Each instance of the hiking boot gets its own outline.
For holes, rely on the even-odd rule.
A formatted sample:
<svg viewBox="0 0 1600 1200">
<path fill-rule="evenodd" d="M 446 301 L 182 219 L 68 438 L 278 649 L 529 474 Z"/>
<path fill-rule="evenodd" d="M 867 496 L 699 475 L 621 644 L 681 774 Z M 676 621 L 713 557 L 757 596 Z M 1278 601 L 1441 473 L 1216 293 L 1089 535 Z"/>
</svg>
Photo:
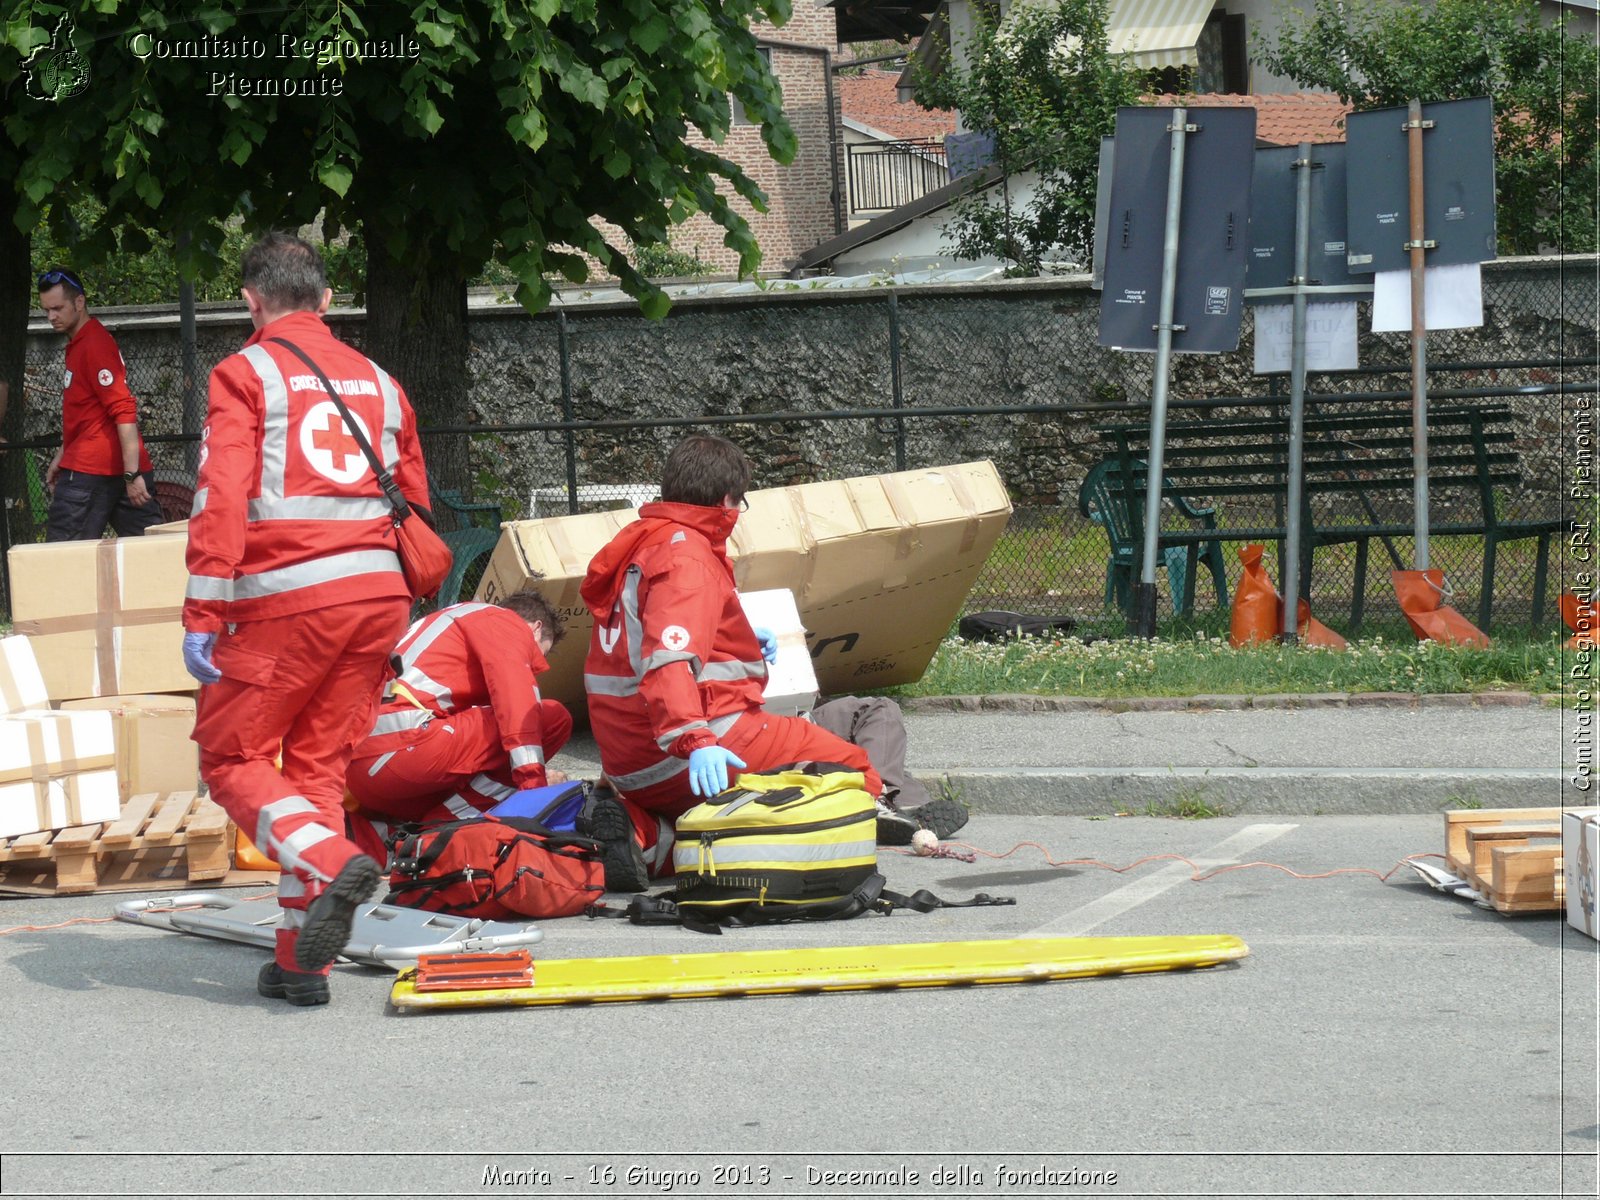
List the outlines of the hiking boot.
<svg viewBox="0 0 1600 1200">
<path fill-rule="evenodd" d="M 294 954 L 297 965 L 307 971 L 319 971 L 333 963 L 349 941 L 356 908 L 371 897 L 379 882 L 380 872 L 377 862 L 361 853 L 350 860 L 308 908 L 304 924 L 299 931 Z"/>
<path fill-rule="evenodd" d="M 632 820 L 623 803 L 611 793 L 597 790 L 576 819 L 576 829 L 579 834 L 601 842 L 605 887 L 608 892 L 633 893 L 646 891 L 649 886 L 649 870 L 642 850 L 637 841 Z"/>
<path fill-rule="evenodd" d="M 929 829 L 942 841 L 961 829 L 967 822 L 969 816 L 967 808 L 958 801 L 948 796 L 939 796 L 916 807 L 904 811 L 904 815 L 914 820 L 922 828 Z"/>
<path fill-rule="evenodd" d="M 269 961 L 259 971 L 256 987 L 259 994 L 268 998 L 283 999 L 296 1006 L 310 1006 L 330 1003 L 330 985 L 328 976 L 317 973 L 303 973 L 283 968 L 275 961 Z"/>
<path fill-rule="evenodd" d="M 911 816 L 880 797 L 876 801 L 876 841 L 878 845 L 897 846 L 909 845 L 914 835 L 922 826 Z"/>
</svg>

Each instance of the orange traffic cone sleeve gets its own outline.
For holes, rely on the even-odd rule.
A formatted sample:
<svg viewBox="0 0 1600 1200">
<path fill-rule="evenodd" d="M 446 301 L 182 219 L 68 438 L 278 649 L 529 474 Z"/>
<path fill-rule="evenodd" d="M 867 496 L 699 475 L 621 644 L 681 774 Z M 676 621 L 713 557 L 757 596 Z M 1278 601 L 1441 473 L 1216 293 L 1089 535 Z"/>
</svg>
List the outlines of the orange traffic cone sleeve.
<svg viewBox="0 0 1600 1200">
<path fill-rule="evenodd" d="M 1563 621 L 1575 634 L 1566 643 L 1568 649 L 1594 645 L 1600 630 L 1600 620 L 1597 616 L 1595 604 L 1582 601 L 1572 592 L 1563 592 L 1558 601 L 1558 607 Z"/>
<path fill-rule="evenodd" d="M 236 869 L 259 871 L 279 871 L 279 865 L 260 851 L 241 829 L 236 828 L 234 855 L 234 865 Z"/>
<path fill-rule="evenodd" d="M 1320 646 L 1343 650 L 1348 647 L 1347 639 L 1311 616 L 1310 604 L 1302 598 L 1297 605 L 1297 618 L 1298 636 L 1303 644 Z"/>
<path fill-rule="evenodd" d="M 1262 564 L 1263 545 L 1251 543 L 1238 551 L 1244 571 L 1235 593 L 1231 619 L 1230 642 L 1235 647 L 1275 640 L 1283 630 L 1284 603 Z M 1300 598 L 1297 607 L 1297 629 L 1300 640 L 1305 644 L 1344 649 L 1348 644 L 1343 637 L 1312 617 L 1309 602 Z"/>
<path fill-rule="evenodd" d="M 1402 611 L 1418 639 L 1487 648 L 1491 640 L 1456 610 L 1443 603 L 1446 595 L 1442 570 L 1434 569 L 1421 570 L 1395 570 L 1390 573 Z"/>
<path fill-rule="evenodd" d="M 1270 641 L 1279 634 L 1280 598 L 1262 563 L 1263 545 L 1251 543 L 1239 549 L 1238 555 L 1243 567 L 1243 574 L 1236 588 L 1231 611 L 1230 644 L 1236 648 L 1244 645 Z"/>
</svg>

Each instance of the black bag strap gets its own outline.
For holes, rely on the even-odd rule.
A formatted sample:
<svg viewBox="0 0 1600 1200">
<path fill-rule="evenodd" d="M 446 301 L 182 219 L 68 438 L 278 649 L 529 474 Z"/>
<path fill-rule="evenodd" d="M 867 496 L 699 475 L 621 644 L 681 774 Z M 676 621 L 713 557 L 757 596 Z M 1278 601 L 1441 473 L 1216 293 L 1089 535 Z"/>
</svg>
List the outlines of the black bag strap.
<svg viewBox="0 0 1600 1200">
<path fill-rule="evenodd" d="M 394 512 L 394 521 L 397 526 L 409 516 L 413 506 L 407 501 L 390 474 L 383 465 L 363 431 L 323 370 L 304 350 L 285 338 L 275 337 L 268 340 L 286 348 L 308 366 L 322 383 L 331 402 L 335 405 L 375 474 L 378 483 Z"/>
<path fill-rule="evenodd" d="M 926 913 L 937 909 L 1015 905 L 1015 898 L 978 893 L 965 901 L 947 901 L 922 888 L 909 896 L 885 889 L 885 877 L 875 872 L 850 894 L 827 904 L 810 905 L 791 917 L 774 920 L 746 921 L 733 914 L 720 921 L 697 915 L 686 915 L 668 893 L 640 894 L 633 897 L 625 909 L 611 909 L 602 904 L 591 905 L 584 913 L 591 918 L 626 919 L 636 925 L 675 925 L 701 933 L 722 934 L 723 925 L 733 927 L 848 918 L 868 911 L 890 916 L 897 908 Z"/>
</svg>

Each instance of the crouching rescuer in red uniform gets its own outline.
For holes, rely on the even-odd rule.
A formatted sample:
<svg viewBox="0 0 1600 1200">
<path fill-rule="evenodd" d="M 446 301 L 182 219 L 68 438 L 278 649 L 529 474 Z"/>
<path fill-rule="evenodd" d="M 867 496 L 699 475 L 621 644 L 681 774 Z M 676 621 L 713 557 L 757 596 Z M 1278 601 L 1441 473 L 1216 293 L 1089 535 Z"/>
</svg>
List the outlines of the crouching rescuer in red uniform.
<svg viewBox="0 0 1600 1200">
<path fill-rule="evenodd" d="M 740 769 L 759 771 L 804 761 L 841 763 L 864 774 L 867 792 L 878 799 L 883 784 L 862 749 L 803 719 L 770 715 L 762 710 L 768 646 L 753 630 L 740 604 L 726 547 L 752 478 L 751 464 L 740 448 L 720 437 L 694 434 L 675 447 L 664 466 L 659 503 L 648 504 L 592 561 L 580 592 L 594 619 L 584 678 L 593 735 L 600 750 L 603 771 L 616 796 L 599 793 L 580 820 L 579 831 L 606 842 L 606 885 L 612 891 L 641 891 L 651 875 L 670 873 L 673 819 L 703 798 L 725 789 Z"/>
<path fill-rule="evenodd" d="M 280 339 L 303 350 L 328 377 L 409 502 L 427 504 L 426 474 L 413 412 L 400 386 L 378 366 L 332 336 L 321 319 L 331 298 L 319 253 L 301 239 L 273 233 L 248 249 L 242 261 L 242 292 L 256 330 L 244 347 L 213 370 L 186 558 L 190 576 L 183 613 L 185 666 L 201 683 L 194 736 L 209 793 L 262 850 L 282 866 L 278 896 L 283 913 L 274 959 L 259 972 L 258 992 L 301 1006 L 328 1002 L 328 968 L 348 941 L 356 907 L 369 899 L 379 881 L 379 866 L 344 836 L 343 786 L 351 751 L 369 729 L 391 652 L 407 624 L 412 599 L 400 567 L 391 510 L 364 455 L 320 380 Z"/>
<path fill-rule="evenodd" d="M 536 677 L 548 668 L 545 656 L 565 633 L 561 615 L 538 593 L 520 593 L 496 603 L 461 603 L 433 612 L 412 625 L 394 650 L 395 674 L 376 716 L 349 765 L 345 786 L 360 806 L 350 817 L 352 836 L 369 854 L 384 857 L 390 822 L 437 822 L 475 818 L 519 790 L 566 782 L 566 775 L 545 765 L 570 739 L 573 718 L 562 703 L 541 698 Z"/>
</svg>

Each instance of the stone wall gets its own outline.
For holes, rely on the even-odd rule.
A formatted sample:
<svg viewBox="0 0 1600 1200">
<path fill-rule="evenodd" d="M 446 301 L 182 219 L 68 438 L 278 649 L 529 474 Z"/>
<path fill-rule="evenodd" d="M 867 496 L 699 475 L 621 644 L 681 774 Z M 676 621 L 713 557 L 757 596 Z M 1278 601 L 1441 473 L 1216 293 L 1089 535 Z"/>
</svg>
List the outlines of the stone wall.
<svg viewBox="0 0 1600 1200">
<path fill-rule="evenodd" d="M 579 421 L 615 423 L 573 433 L 580 484 L 652 481 L 683 429 L 710 418 L 736 418 L 719 430 L 748 448 L 765 486 L 894 470 L 897 464 L 894 376 L 906 408 L 972 408 L 974 412 L 904 419 L 904 463 L 911 467 L 987 457 L 995 459 L 1018 507 L 1072 505 L 1087 466 L 1102 455 L 1094 425 L 1130 417 L 1092 406 L 1149 402 L 1152 356 L 1111 352 L 1096 345 L 1098 294 L 1076 279 L 831 291 L 788 290 L 679 303 L 664 321 L 650 322 L 625 305 L 570 306 L 564 316 L 572 415 Z M 478 491 L 503 499 L 509 516 L 523 513 L 533 488 L 564 486 L 567 476 L 564 435 L 556 429 L 508 431 L 503 427 L 562 422 L 562 315 L 475 308 L 470 318 L 471 426 Z M 1485 326 L 1430 337 L 1429 363 L 1543 361 L 1595 353 L 1596 259 L 1503 261 L 1485 268 Z M 181 352 L 175 318 L 100 311 L 120 342 L 149 433 L 182 430 Z M 1506 400 L 1519 411 L 1524 480 L 1515 509 L 1545 509 L 1558 502 L 1564 467 L 1562 396 L 1525 396 Z M 1249 316 L 1240 350 L 1234 354 L 1174 358 L 1173 403 L 1267 394 L 1267 380 L 1253 375 Z M 1402 398 L 1373 402 L 1408 407 L 1408 341 L 1403 334 L 1362 336 L 1361 362 L 1397 366 L 1396 373 L 1312 377 L 1311 391 L 1398 392 Z M 28 370 L 29 435 L 59 435 L 60 339 L 45 330 L 32 337 Z M 1557 366 L 1501 367 L 1437 375 L 1431 387 L 1440 399 L 1448 388 L 1515 388 L 1563 378 Z M 243 315 L 221 306 L 201 312 L 198 359 L 201 376 L 248 335 Z M 334 317 L 342 336 L 359 342 L 360 314 Z M 1064 406 L 1050 414 L 985 411 L 1019 404 Z M 843 420 L 817 419 L 828 410 L 870 410 L 870 416 Z M 811 413 L 805 420 L 763 421 L 765 413 Z M 1594 378 L 1593 366 L 1568 368 L 1568 379 Z M 891 330 L 898 330 L 898 364 L 891 355 Z"/>
</svg>

